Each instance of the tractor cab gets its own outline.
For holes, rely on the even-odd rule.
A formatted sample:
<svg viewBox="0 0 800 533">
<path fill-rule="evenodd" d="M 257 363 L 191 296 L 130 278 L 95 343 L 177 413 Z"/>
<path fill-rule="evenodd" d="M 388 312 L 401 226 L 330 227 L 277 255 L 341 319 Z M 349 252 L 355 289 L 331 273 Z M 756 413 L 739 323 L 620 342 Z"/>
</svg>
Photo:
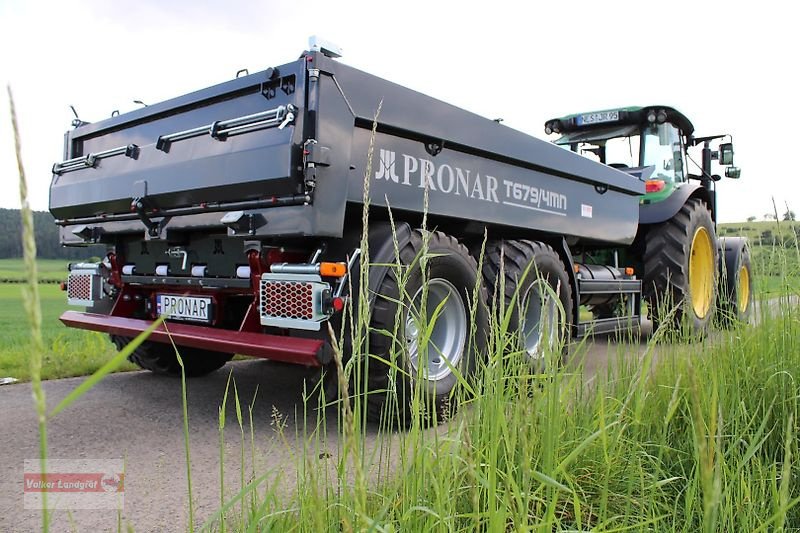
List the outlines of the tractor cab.
<svg viewBox="0 0 800 533">
<path fill-rule="evenodd" d="M 692 178 L 700 180 L 709 189 L 713 189 L 711 182 L 719 180 L 719 176 L 711 175 L 711 161 L 715 159 L 722 165 L 733 165 L 733 143 L 721 143 L 717 151 L 711 151 L 710 142 L 727 136 L 723 135 L 699 138 L 693 137 L 694 127 L 689 119 L 674 108 L 663 106 L 631 107 L 570 115 L 545 122 L 546 134 L 561 134 L 555 143 L 582 155 L 621 170 L 645 182 L 646 190 L 642 203 L 655 203 L 669 198 L 675 190 Z M 698 176 L 689 173 L 687 148 L 703 143 L 702 164 L 693 165 L 701 172 Z M 739 178 L 739 168 L 726 168 L 726 177 Z"/>
</svg>

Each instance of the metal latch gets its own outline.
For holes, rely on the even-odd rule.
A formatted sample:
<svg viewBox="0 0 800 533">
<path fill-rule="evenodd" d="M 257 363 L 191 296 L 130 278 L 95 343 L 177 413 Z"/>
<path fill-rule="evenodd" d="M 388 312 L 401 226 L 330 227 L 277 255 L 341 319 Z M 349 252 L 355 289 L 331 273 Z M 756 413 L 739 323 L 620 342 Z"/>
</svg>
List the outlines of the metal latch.
<svg viewBox="0 0 800 533">
<path fill-rule="evenodd" d="M 166 250 L 165 254 L 172 258 L 182 258 L 182 270 L 186 271 L 188 259 L 188 254 L 186 250 L 180 247 L 173 247 Z"/>
<path fill-rule="evenodd" d="M 293 105 L 289 104 L 286 109 L 285 117 L 281 123 L 278 127 L 278 129 L 283 129 L 288 125 L 295 121 L 296 116 L 295 114 L 297 110 Z"/>
</svg>

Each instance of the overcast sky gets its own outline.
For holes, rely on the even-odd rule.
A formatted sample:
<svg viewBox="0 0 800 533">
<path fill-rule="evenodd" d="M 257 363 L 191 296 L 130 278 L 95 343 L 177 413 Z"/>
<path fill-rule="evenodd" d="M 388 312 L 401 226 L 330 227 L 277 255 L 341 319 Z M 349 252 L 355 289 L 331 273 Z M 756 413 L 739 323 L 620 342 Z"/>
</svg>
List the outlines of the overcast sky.
<svg viewBox="0 0 800 533">
<path fill-rule="evenodd" d="M 542 138 L 545 119 L 573 112 L 631 105 L 666 104 L 678 108 L 693 121 L 698 135 L 732 133 L 736 164 L 742 168 L 742 179 L 719 182 L 720 221 L 735 221 L 772 212 L 773 196 L 781 214 L 789 207 L 800 212 L 800 177 L 793 136 L 800 113 L 798 83 L 800 47 L 799 9 L 794 2 L 750 2 L 745 9 L 733 2 L 674 1 L 446 2 L 407 0 L 401 2 L 297 1 L 271 0 L 252 2 L 194 0 L 70 1 L 0 0 L 0 82 L 13 86 L 22 133 L 23 152 L 34 209 L 47 209 L 51 165 L 62 157 L 63 135 L 73 117 L 68 105 L 74 105 L 83 120 L 94 121 L 136 108 L 133 99 L 153 103 L 230 79 L 243 67 L 253 72 L 296 59 L 313 33 L 337 43 L 344 49 L 343 62 L 490 118 L 502 117 L 506 125 Z M 5 90 L 0 107 L 0 175 L 4 181 L 0 207 L 18 207 L 17 178 Z"/>
</svg>

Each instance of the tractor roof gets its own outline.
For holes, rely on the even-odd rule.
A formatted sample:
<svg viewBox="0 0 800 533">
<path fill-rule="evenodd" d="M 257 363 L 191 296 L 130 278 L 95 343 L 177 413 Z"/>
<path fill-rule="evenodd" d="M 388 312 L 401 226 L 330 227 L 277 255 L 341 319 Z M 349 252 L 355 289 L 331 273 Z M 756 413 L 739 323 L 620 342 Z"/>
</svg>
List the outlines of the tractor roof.
<svg viewBox="0 0 800 533">
<path fill-rule="evenodd" d="M 661 105 L 653 105 L 642 107 L 635 106 L 603 110 L 585 113 L 578 113 L 548 120 L 545 124 L 546 132 L 565 133 L 602 127 L 646 124 L 650 122 L 670 122 L 680 128 L 685 135 L 689 136 L 693 133 L 694 128 L 690 120 L 675 108 Z"/>
</svg>

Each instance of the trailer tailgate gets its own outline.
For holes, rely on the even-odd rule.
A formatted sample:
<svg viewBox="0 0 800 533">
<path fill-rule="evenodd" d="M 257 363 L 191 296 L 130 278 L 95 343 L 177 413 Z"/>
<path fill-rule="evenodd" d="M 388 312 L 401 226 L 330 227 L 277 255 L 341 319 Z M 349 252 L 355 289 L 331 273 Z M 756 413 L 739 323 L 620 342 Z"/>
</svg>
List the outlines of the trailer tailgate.
<svg viewBox="0 0 800 533">
<path fill-rule="evenodd" d="M 293 169 L 292 143 L 303 118 L 301 110 L 305 83 L 305 71 L 301 62 L 297 62 L 241 78 L 99 122 L 78 127 L 67 134 L 64 160 L 54 165 L 50 196 L 50 210 L 58 220 L 129 212 L 134 198 L 147 198 L 148 208 L 165 209 L 198 205 L 210 202 L 240 201 L 294 193 L 297 189 L 298 178 Z"/>
</svg>

